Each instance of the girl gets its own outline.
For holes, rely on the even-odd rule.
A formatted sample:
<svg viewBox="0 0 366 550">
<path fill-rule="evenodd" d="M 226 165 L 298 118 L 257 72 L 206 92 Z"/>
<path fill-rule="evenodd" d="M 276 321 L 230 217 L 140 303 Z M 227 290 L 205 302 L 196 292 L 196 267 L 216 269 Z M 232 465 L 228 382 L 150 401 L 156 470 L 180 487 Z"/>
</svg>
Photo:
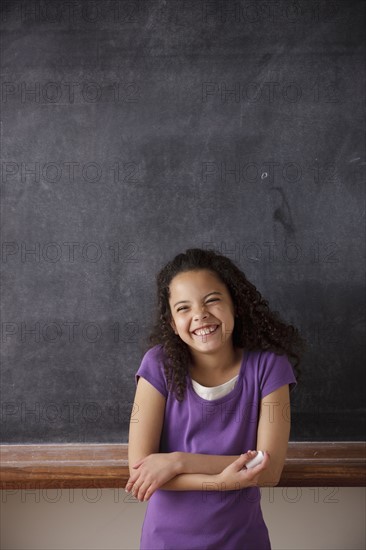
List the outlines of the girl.
<svg viewBox="0 0 366 550">
<path fill-rule="evenodd" d="M 285 324 L 276 313 L 270 311 L 267 302 L 241 271 L 230 259 L 211 250 L 190 249 L 184 254 L 179 254 L 161 270 L 157 277 L 158 303 L 157 321 L 149 340 L 150 344 L 135 375 L 136 389 L 134 404 L 135 414 L 131 417 L 128 449 L 130 477 L 125 488 L 140 501 L 148 501 L 140 542 L 140 550 L 210 550 L 267 550 L 271 548 L 268 533 L 260 507 L 260 487 L 278 484 L 284 464 L 290 432 L 290 405 L 289 392 L 297 383 L 288 356 L 296 359 L 295 370 L 300 362 L 298 352 L 304 350 L 304 341 L 293 326 Z M 263 461 L 252 469 L 245 465 L 256 455 L 256 450 L 265 451 Z"/>
</svg>

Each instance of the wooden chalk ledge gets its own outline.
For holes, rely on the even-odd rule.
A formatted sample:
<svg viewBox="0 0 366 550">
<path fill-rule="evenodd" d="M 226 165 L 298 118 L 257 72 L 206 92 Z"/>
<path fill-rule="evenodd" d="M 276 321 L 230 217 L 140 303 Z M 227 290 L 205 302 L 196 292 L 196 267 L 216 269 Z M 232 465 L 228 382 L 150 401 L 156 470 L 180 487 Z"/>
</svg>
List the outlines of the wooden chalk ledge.
<svg viewBox="0 0 366 550">
<path fill-rule="evenodd" d="M 7 444 L 0 446 L 0 489 L 39 488 L 124 488 L 129 477 L 128 464 L 128 444 Z M 278 487 L 303 487 L 366 486 L 365 442 L 290 442 L 283 472 Z"/>
</svg>

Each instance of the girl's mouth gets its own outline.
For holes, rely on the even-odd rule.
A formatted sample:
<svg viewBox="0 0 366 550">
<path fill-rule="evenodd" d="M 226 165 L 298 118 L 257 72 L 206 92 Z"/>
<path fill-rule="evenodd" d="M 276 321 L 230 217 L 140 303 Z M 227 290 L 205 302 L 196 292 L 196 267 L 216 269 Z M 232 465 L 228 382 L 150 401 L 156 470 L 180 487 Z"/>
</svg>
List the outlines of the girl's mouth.
<svg viewBox="0 0 366 550">
<path fill-rule="evenodd" d="M 192 334 L 197 337 L 204 339 L 216 333 L 216 332 L 219 327 L 219 325 L 212 325 L 209 327 L 204 329 L 200 329 L 196 332 L 193 332 Z"/>
</svg>

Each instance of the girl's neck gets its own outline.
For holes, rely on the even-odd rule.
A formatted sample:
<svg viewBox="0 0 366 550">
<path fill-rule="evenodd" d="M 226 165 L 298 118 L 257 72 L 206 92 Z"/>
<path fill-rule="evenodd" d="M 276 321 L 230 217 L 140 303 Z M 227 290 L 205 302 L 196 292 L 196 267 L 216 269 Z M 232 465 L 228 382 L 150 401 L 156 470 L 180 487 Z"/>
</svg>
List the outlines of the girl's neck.
<svg viewBox="0 0 366 550">
<path fill-rule="evenodd" d="M 191 372 L 197 373 L 219 375 L 227 372 L 236 367 L 238 362 L 240 362 L 242 355 L 242 350 L 238 348 L 236 349 L 230 344 L 229 345 L 217 352 L 211 353 L 200 353 L 195 351 L 191 351 L 192 359 L 192 363 L 190 367 Z"/>
</svg>

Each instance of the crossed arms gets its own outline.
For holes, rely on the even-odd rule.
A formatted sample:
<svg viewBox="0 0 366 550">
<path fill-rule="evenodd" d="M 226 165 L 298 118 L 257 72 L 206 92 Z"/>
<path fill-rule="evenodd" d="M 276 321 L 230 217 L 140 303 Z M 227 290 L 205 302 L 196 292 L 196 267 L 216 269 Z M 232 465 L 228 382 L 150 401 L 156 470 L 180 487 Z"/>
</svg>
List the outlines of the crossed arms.
<svg viewBox="0 0 366 550">
<path fill-rule="evenodd" d="M 131 491 L 138 500 L 148 500 L 157 489 L 180 491 L 189 490 L 233 490 L 253 486 L 274 486 L 278 484 L 285 461 L 290 431 L 290 410 L 289 385 L 284 385 L 262 399 L 257 434 L 257 449 L 266 451 L 265 458 L 261 464 L 250 470 L 243 469 L 246 463 L 256 455 L 246 453 L 242 455 L 212 455 L 177 452 L 167 453 L 159 453 L 159 445 L 164 416 L 165 400 L 161 393 L 145 379 L 140 376 L 135 395 L 135 402 L 138 406 L 138 419 L 131 417 L 129 434 L 128 455 L 130 477 L 126 485 L 126 490 Z M 269 404 L 277 406 L 272 408 Z"/>
</svg>

